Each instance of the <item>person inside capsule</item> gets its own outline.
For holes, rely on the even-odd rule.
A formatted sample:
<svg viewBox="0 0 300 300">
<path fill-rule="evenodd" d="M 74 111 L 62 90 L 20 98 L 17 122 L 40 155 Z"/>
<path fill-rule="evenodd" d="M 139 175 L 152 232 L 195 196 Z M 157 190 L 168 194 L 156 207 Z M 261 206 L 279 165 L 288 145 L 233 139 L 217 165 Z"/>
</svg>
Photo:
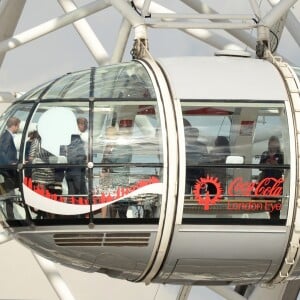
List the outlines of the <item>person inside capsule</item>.
<svg viewBox="0 0 300 300">
<path fill-rule="evenodd" d="M 88 141 L 88 120 L 84 117 L 78 117 L 77 119 L 77 123 L 79 134 L 81 139 L 85 144 L 86 145 Z"/>
<path fill-rule="evenodd" d="M 205 177 L 205 169 L 198 166 L 201 162 L 204 162 L 207 158 L 208 153 L 207 148 L 205 144 L 198 140 L 199 136 L 199 131 L 197 128 L 193 127 L 187 123 L 188 121 L 184 119 L 186 144 L 186 185 L 185 194 L 191 194 L 191 191 L 197 180 L 201 178 L 201 177 Z"/>
<path fill-rule="evenodd" d="M 68 188 L 68 193 L 72 195 L 86 195 L 87 193 L 85 174 L 85 167 L 71 167 L 66 169 L 65 174 L 66 179 Z M 71 136 L 71 142 L 66 148 L 66 152 L 67 162 L 71 164 L 85 164 L 87 159 L 86 153 L 83 140 L 81 139 L 80 135 L 75 134 Z"/>
<path fill-rule="evenodd" d="M 231 151 L 230 150 L 229 141 L 227 137 L 225 136 L 218 136 L 215 140 L 214 147 L 210 152 L 210 158 L 212 163 L 217 163 L 225 164 L 226 161 L 226 157 L 230 155 Z M 226 194 L 227 178 L 226 169 L 225 165 L 224 167 L 220 167 L 211 169 L 209 171 L 209 175 L 218 179 L 221 185 L 222 190 L 224 194 Z"/>
<path fill-rule="evenodd" d="M 10 117 L 6 123 L 6 129 L 0 138 L 0 165 L 17 165 L 17 151 L 16 146 L 14 140 L 14 135 L 18 132 L 20 125 L 20 119 L 15 117 Z M 3 185 L 1 189 L 2 193 L 14 195 L 14 190 L 18 185 L 18 174 L 16 170 L 10 169 L 5 170 L 1 169 L 1 176 L 3 181 Z M 6 211 L 8 219 L 14 219 L 13 202 L 9 198 L 6 203 Z"/>
<path fill-rule="evenodd" d="M 265 164 L 270 165 L 270 168 L 262 168 L 258 178 L 258 182 L 263 182 L 264 188 L 271 188 L 276 185 L 277 187 L 281 187 L 281 191 L 283 187 L 283 182 L 282 178 L 283 174 L 283 169 L 279 168 L 275 168 L 279 165 L 282 165 L 284 162 L 284 156 L 281 150 L 280 142 L 278 136 L 270 136 L 268 143 L 268 150 L 264 151 L 261 156 L 260 160 L 260 164 Z M 280 217 L 280 210 L 273 210 L 270 214 L 270 218 L 277 221 Z M 281 201 L 277 198 L 268 198 L 268 200 L 274 200 Z"/>
<path fill-rule="evenodd" d="M 25 159 L 24 163 L 26 164 L 30 164 L 30 152 L 31 146 L 33 142 L 38 136 L 38 132 L 37 130 L 33 130 L 29 132 L 27 136 L 28 138 L 25 144 Z M 26 168 L 24 171 L 24 176 L 27 178 L 31 178 L 32 176 L 32 171 L 30 168 Z"/>
<path fill-rule="evenodd" d="M 39 188 L 44 190 L 48 189 L 50 193 L 61 194 L 62 190 L 61 184 L 63 178 L 57 179 L 57 174 L 55 168 L 35 168 L 32 172 L 32 182 L 34 188 Z M 37 135 L 32 142 L 29 153 L 29 161 L 35 164 L 38 163 L 49 163 L 53 155 L 48 151 L 44 149 L 41 145 L 41 139 L 40 135 Z"/>
</svg>

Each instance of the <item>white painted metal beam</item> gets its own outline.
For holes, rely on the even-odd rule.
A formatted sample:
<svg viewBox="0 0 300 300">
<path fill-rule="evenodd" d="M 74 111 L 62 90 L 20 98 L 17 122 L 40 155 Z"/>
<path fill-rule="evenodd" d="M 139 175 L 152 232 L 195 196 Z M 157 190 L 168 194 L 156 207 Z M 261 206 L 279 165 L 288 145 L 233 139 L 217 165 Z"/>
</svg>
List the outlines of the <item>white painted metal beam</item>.
<svg viewBox="0 0 300 300">
<path fill-rule="evenodd" d="M 112 6 L 126 19 L 130 22 L 135 32 L 135 39 L 142 39 L 147 40 L 147 32 L 145 22 L 143 18 L 137 14 L 135 10 L 129 5 L 127 1 L 121 0 L 110 0 Z"/>
<path fill-rule="evenodd" d="M 4 0 L 0 1 L 0 41 L 1 41 L 8 38 L 12 36 L 14 32 L 22 12 L 25 4 L 26 0 Z M 0 66 L 1 66 L 5 56 L 5 53 L 0 54 Z"/>
<path fill-rule="evenodd" d="M 184 32 L 196 38 L 217 49 L 230 49 L 243 50 L 241 47 L 233 42 L 222 36 L 204 29 L 180 29 Z M 150 6 L 149 9 L 150 13 L 170 13 L 175 15 L 177 14 L 173 11 L 168 9 L 152 1 Z M 140 10 L 143 6 L 144 1 L 142 0 L 136 0 L 135 2 L 136 6 L 140 8 Z"/>
<path fill-rule="evenodd" d="M 227 14 L 209 13 L 189 14 L 184 14 L 164 13 L 152 13 L 151 15 L 151 19 L 158 18 L 165 20 L 169 19 L 178 20 L 182 19 L 197 20 L 202 19 L 215 21 L 213 20 L 240 20 L 244 22 L 246 21 L 253 20 L 253 16 L 249 15 L 241 14 Z"/>
<path fill-rule="evenodd" d="M 110 6 L 105 1 L 98 0 L 81 7 L 78 9 L 67 14 L 53 19 L 30 29 L 16 35 L 1 42 L 0 43 L 0 54 L 20 46 L 31 41 L 47 34 L 56 30 L 72 23 L 96 12 L 104 9 Z"/>
<path fill-rule="evenodd" d="M 207 286 L 207 288 L 208 288 L 215 292 L 221 296 L 228 300 L 246 300 L 246 298 L 241 295 L 237 293 L 232 289 L 230 287 L 224 286 Z M 260 298 L 263 299 L 268 299 L 266 298 Z"/>
<path fill-rule="evenodd" d="M 94 58 L 98 64 L 98 65 L 102 65 L 107 63 L 109 59 L 109 55 L 86 20 L 87 19 L 81 19 L 81 20 L 74 22 L 73 25 L 77 31 Z M 59 3 L 66 13 L 68 13 L 74 11 L 78 9 L 75 4 L 72 0 L 58 0 Z"/>
<path fill-rule="evenodd" d="M 75 300 L 75 299 L 70 290 L 65 282 L 62 278 L 57 269 L 55 264 L 53 262 L 46 259 L 40 256 L 32 251 L 32 253 L 37 262 L 47 278 L 52 287 L 58 296 L 60 300 Z"/>
<path fill-rule="evenodd" d="M 299 27 L 300 29 L 300 23 L 297 18 L 294 14 L 292 10 L 291 9 L 288 13 L 286 23 L 286 27 L 294 39 L 296 43 L 300 46 L 300 32 Z M 273 6 L 277 4 L 278 4 L 279 0 L 269 0 L 269 3 Z"/>
<path fill-rule="evenodd" d="M 256 45 L 256 39 L 249 33 L 244 31 L 231 29 L 228 29 L 227 32 L 252 49 L 255 49 Z M 201 1 L 195 0 L 180 0 L 184 3 L 196 11 L 201 14 L 205 13 L 206 14 L 210 13 L 211 14 L 218 14 L 218 12 L 214 10 L 207 5 L 202 3 Z M 214 22 L 218 22 L 218 20 L 213 20 Z"/>
<path fill-rule="evenodd" d="M 149 8 L 152 0 L 145 0 L 144 3 L 144 5 L 143 5 L 141 13 L 143 17 L 147 16 L 149 13 Z"/>
<path fill-rule="evenodd" d="M 272 8 L 261 20 L 261 24 L 266 27 L 271 28 L 284 14 L 288 12 L 288 10 L 299 0 L 282 0 Z"/>
<path fill-rule="evenodd" d="M 185 29 L 220 29 L 224 30 L 237 29 L 252 29 L 256 27 L 256 24 L 250 23 L 237 23 L 239 24 L 227 22 L 219 23 L 203 23 L 197 22 L 199 23 L 187 22 L 165 21 L 167 22 L 156 22 L 149 25 L 150 27 L 157 28 L 164 28 Z"/>
<path fill-rule="evenodd" d="M 258 22 L 261 18 L 261 11 L 259 6 L 257 0 L 249 0 L 252 10 L 258 20 Z"/>
<path fill-rule="evenodd" d="M 192 287 L 193 286 L 183 285 L 180 289 L 177 296 L 176 300 L 188 300 Z"/>
<path fill-rule="evenodd" d="M 113 54 L 112 55 L 110 63 L 116 63 L 122 61 L 122 60 L 129 37 L 132 26 L 128 20 L 127 19 L 123 19 L 120 28 Z"/>
<path fill-rule="evenodd" d="M 286 27 L 294 39 L 296 43 L 300 46 L 300 32 L 299 27 L 300 29 L 300 23 L 294 14 L 290 11 L 288 14 L 286 22 Z"/>
</svg>

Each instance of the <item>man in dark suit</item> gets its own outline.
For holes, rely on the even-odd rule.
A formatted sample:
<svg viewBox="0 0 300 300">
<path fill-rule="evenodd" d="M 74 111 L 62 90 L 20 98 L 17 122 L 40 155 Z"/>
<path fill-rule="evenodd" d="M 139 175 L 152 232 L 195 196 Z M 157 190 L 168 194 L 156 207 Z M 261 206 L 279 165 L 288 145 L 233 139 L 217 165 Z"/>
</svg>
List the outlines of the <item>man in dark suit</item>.
<svg viewBox="0 0 300 300">
<path fill-rule="evenodd" d="M 17 164 L 17 150 L 14 141 L 14 134 L 18 132 L 20 124 L 20 119 L 14 117 L 10 117 L 6 123 L 7 129 L 3 133 L 0 138 L 0 165 L 10 165 Z M 16 170 L 11 169 L 3 170 L 2 168 L 1 173 L 4 178 L 4 185 L 5 193 L 13 193 L 13 191 L 16 186 L 18 175 Z M 6 205 L 7 217 L 9 219 L 14 219 L 13 208 L 13 204 L 11 201 L 7 201 Z"/>
</svg>

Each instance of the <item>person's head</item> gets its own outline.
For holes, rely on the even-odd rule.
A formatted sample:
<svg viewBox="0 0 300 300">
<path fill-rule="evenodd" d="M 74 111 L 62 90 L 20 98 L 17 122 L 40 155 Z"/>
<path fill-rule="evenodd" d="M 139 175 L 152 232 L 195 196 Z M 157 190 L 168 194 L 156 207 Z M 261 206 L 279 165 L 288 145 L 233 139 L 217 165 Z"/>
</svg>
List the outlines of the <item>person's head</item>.
<svg viewBox="0 0 300 300">
<path fill-rule="evenodd" d="M 19 129 L 20 125 L 20 119 L 19 119 L 15 117 L 11 117 L 7 120 L 6 124 L 8 129 L 13 133 L 17 133 Z"/>
<path fill-rule="evenodd" d="M 222 136 L 218 136 L 215 141 L 215 146 L 218 147 L 229 147 L 229 142 L 227 138 L 228 137 Z"/>
<path fill-rule="evenodd" d="M 194 141 L 198 139 L 199 135 L 199 130 L 197 128 L 193 127 L 185 127 L 185 135 L 186 139 L 190 141 Z"/>
<path fill-rule="evenodd" d="M 276 152 L 280 152 L 280 142 L 277 136 L 271 136 L 269 139 L 268 143 L 268 147 L 269 151 L 274 153 Z"/>
<path fill-rule="evenodd" d="M 77 118 L 77 123 L 79 131 L 82 133 L 86 131 L 88 126 L 88 122 L 86 118 L 80 117 L 81 118 Z"/>
<path fill-rule="evenodd" d="M 217 136 L 217 138 L 215 140 L 215 147 L 220 150 L 217 151 L 220 152 L 230 154 L 230 147 L 228 138 L 225 136 Z"/>
<path fill-rule="evenodd" d="M 183 121 L 184 127 L 191 127 L 191 123 L 185 118 L 183 118 Z"/>
<path fill-rule="evenodd" d="M 34 131 L 30 131 L 28 134 L 28 137 L 31 141 L 32 140 L 39 137 L 38 131 L 36 130 L 32 130 Z"/>
</svg>

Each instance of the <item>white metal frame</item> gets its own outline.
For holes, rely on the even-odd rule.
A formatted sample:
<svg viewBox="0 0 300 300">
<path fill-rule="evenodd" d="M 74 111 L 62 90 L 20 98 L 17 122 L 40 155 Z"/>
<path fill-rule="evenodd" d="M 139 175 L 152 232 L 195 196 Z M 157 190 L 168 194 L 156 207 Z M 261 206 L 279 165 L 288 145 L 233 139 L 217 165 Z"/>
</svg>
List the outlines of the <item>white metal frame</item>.
<svg viewBox="0 0 300 300">
<path fill-rule="evenodd" d="M 134 30 L 134 38 L 138 40 L 148 40 L 147 28 L 176 28 L 218 49 L 232 48 L 240 50 L 244 45 L 254 50 L 258 41 L 269 41 L 269 29 L 284 16 L 298 0 L 269 0 L 273 7 L 263 16 L 257 0 L 249 0 L 253 15 L 229 15 L 220 14 L 200 1 L 192 0 L 180 0 L 187 6 L 195 10 L 196 14 L 182 14 L 166 8 L 151 0 L 138 0 L 132 1 L 140 11 L 140 16 L 126 0 L 97 0 L 78 8 L 73 0 L 57 0 L 63 9 L 65 14 L 3 40 L 4 36 L 11 35 L 11 30 L 5 29 L 0 29 L 0 55 L 4 55 L 6 52 L 72 23 L 78 32 L 80 36 L 99 65 L 108 63 L 109 58 L 106 50 L 84 18 L 112 6 L 122 15 L 123 20 L 111 62 L 121 61 L 129 38 L 130 31 Z M 5 11 L 12 8 L 19 7 L 19 12 L 23 8 L 25 1 L 1 1 L 0 10 L 0 16 L 4 15 L 3 21 L 14 29 L 19 17 L 12 19 L 5 16 Z M 299 22 L 290 11 L 285 25 L 297 43 L 300 45 Z M 230 40 L 219 34 L 206 31 L 210 29 L 221 29 L 228 32 L 235 40 Z M 257 29 L 257 37 L 255 38 L 243 29 Z M 149 14 L 152 18 L 146 18 Z M 239 40 L 239 45 L 235 43 Z"/>
</svg>

